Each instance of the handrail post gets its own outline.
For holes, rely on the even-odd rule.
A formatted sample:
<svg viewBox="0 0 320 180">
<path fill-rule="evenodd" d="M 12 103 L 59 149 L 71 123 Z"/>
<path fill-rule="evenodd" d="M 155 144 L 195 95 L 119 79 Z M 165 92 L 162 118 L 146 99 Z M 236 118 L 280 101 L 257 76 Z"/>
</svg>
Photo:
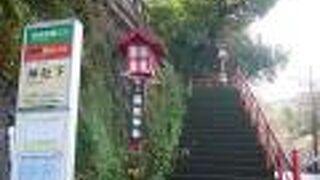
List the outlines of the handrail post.
<svg viewBox="0 0 320 180">
<path fill-rule="evenodd" d="M 291 159 L 292 157 L 293 170 L 292 168 L 293 174 L 293 180 L 301 180 L 300 164 L 300 159 L 298 150 L 293 150 L 292 152 L 292 156 Z"/>
<path fill-rule="evenodd" d="M 276 171 L 278 175 L 278 180 L 283 180 L 284 170 L 284 164 L 282 156 L 281 150 L 277 150 L 276 157 Z"/>
</svg>

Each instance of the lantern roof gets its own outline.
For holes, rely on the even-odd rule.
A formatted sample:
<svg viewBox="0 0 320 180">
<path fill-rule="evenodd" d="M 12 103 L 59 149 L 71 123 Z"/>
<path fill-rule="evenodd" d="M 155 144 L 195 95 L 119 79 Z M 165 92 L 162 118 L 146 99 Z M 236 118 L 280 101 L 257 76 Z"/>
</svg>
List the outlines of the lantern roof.
<svg viewBox="0 0 320 180">
<path fill-rule="evenodd" d="M 149 46 L 154 53 L 158 56 L 164 56 L 165 54 L 164 46 L 163 45 L 159 38 L 156 37 L 151 31 L 143 29 L 135 29 L 137 30 L 133 30 L 125 34 L 120 40 L 119 47 L 123 55 L 126 55 L 128 50 L 128 47 L 132 45 L 145 45 Z"/>
</svg>

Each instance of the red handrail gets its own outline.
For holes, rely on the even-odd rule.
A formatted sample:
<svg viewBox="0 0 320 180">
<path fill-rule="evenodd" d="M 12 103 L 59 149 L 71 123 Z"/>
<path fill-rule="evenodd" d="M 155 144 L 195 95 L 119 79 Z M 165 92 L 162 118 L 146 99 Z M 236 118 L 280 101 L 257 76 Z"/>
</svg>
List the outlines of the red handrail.
<svg viewBox="0 0 320 180">
<path fill-rule="evenodd" d="M 293 178 L 283 171 L 291 171 L 294 176 L 293 179 L 299 179 L 300 174 L 296 172 L 299 168 L 294 166 L 298 164 L 290 161 L 287 157 L 282 147 L 270 125 L 268 120 L 257 99 L 254 94 L 249 85 L 246 77 L 239 67 L 236 72 L 231 79 L 231 84 L 240 92 L 240 96 L 242 103 L 243 107 L 249 115 L 250 123 L 252 127 L 255 127 L 256 131 L 257 139 L 259 143 L 263 149 L 265 154 L 265 161 L 267 169 L 275 168 L 278 174 L 278 180 L 290 180 Z"/>
</svg>

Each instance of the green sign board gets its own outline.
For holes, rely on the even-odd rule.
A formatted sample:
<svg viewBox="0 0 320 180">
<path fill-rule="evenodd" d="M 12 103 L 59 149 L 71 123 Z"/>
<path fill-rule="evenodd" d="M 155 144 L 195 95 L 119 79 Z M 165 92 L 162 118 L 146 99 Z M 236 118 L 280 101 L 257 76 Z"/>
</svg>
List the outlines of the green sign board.
<svg viewBox="0 0 320 180">
<path fill-rule="evenodd" d="M 73 35 L 73 29 L 72 25 L 68 24 L 64 24 L 66 25 L 61 25 L 51 26 L 39 28 L 31 28 L 27 29 L 26 33 L 27 39 L 26 38 L 27 45 L 50 44 L 57 44 L 70 43 L 72 39 Z"/>
</svg>

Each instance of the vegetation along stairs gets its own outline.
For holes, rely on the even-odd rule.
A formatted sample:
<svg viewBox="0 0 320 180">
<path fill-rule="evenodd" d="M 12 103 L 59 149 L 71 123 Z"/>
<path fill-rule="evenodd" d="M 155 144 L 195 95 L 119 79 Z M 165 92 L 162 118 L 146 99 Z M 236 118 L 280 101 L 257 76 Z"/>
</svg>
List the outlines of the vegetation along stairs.
<svg viewBox="0 0 320 180">
<path fill-rule="evenodd" d="M 170 180 L 267 180 L 272 179 L 272 173 L 267 171 L 264 164 L 264 156 L 261 149 L 256 140 L 255 130 L 249 126 L 245 112 L 240 106 L 239 97 L 237 90 L 231 87 L 223 86 L 225 87 L 195 87 L 194 92 L 188 103 L 188 111 L 184 121 L 184 125 L 180 139 L 180 147 L 184 155 L 177 163 Z"/>
</svg>

